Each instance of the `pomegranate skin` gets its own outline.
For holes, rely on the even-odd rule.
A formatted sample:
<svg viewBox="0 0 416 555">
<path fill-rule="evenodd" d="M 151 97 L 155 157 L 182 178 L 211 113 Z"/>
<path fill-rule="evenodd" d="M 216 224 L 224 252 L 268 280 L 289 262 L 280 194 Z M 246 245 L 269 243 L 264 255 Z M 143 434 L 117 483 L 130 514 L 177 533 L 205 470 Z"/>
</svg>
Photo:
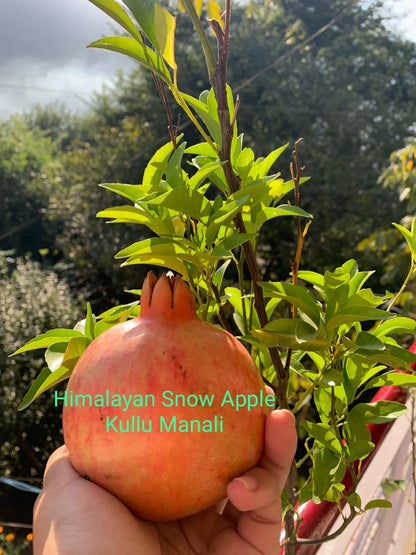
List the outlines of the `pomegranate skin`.
<svg viewBox="0 0 416 555">
<path fill-rule="evenodd" d="M 147 520 L 168 521 L 187 516 L 207 508 L 224 498 L 229 481 L 256 465 L 263 451 L 265 417 L 271 409 L 266 407 L 237 408 L 223 398 L 235 401 L 236 397 L 264 393 L 264 387 L 256 365 L 244 347 L 230 333 L 197 318 L 193 296 L 182 280 L 162 276 L 158 281 L 150 272 L 143 286 L 141 316 L 108 329 L 91 343 L 78 361 L 67 386 L 67 402 L 63 409 L 63 423 L 64 437 L 71 461 L 76 470 L 115 495 L 136 515 Z M 96 396 L 132 395 L 141 406 L 119 406 L 69 405 L 78 394 Z M 212 399 L 212 406 L 192 406 L 199 395 Z M 194 431 L 185 431 L 192 421 L 199 421 L 201 428 L 194 424 Z M 203 431 L 203 422 L 211 422 L 213 431 Z M 176 416 L 176 431 L 169 425 Z M 177 394 L 185 395 L 185 404 L 180 397 L 174 402 Z M 208 423 L 204 429 L 212 429 Z"/>
</svg>

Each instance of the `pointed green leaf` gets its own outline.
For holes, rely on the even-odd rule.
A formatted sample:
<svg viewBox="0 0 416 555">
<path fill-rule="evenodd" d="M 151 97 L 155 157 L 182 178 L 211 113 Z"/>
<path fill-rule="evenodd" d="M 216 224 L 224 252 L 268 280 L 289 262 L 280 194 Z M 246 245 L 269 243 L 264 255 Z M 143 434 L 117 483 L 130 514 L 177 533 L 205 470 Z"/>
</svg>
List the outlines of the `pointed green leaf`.
<svg viewBox="0 0 416 555">
<path fill-rule="evenodd" d="M 386 347 L 384 343 L 372 334 L 367 332 L 361 331 L 358 335 L 355 341 L 356 346 L 366 350 L 373 351 L 382 351 L 386 349 Z"/>
<path fill-rule="evenodd" d="M 310 321 L 317 327 L 319 326 L 321 311 L 316 299 L 306 288 L 300 285 L 296 285 L 286 282 L 264 282 L 260 284 L 264 292 L 267 297 L 277 297 L 285 300 L 300 310 L 309 317 Z"/>
<path fill-rule="evenodd" d="M 315 439 L 325 447 L 338 454 L 342 454 L 342 446 L 339 440 L 332 429 L 328 424 L 318 423 L 309 422 L 304 420 L 302 423 L 302 427 L 307 431 L 308 435 Z"/>
<path fill-rule="evenodd" d="M 88 0 L 93 4 L 99 8 L 125 29 L 128 33 L 141 42 L 142 40 L 139 32 L 134 22 L 120 4 L 114 0 Z"/>
<path fill-rule="evenodd" d="M 157 33 L 155 21 L 155 10 L 156 0 L 122 0 L 125 5 L 127 6 L 138 23 L 146 36 L 155 48 L 161 51 L 158 44 Z"/>
<path fill-rule="evenodd" d="M 174 210 L 198 220 L 205 216 L 208 216 L 211 210 L 211 206 L 208 200 L 197 190 L 191 189 L 187 186 L 182 186 L 171 190 L 147 202 L 150 206 L 155 205 Z"/>
<path fill-rule="evenodd" d="M 378 401 L 374 403 L 360 403 L 354 406 L 349 413 L 348 418 L 362 423 L 368 423 L 377 424 L 389 422 L 408 412 L 408 410 L 406 406 L 400 403 L 392 401 Z"/>
<path fill-rule="evenodd" d="M 100 183 L 99 186 L 106 189 L 116 193 L 125 198 L 135 203 L 141 198 L 145 196 L 151 192 L 151 186 L 139 185 L 126 184 L 114 183 Z"/>
<path fill-rule="evenodd" d="M 416 334 L 416 320 L 406 317 L 396 317 L 396 318 L 382 322 L 372 332 L 374 336 L 380 337 L 384 337 L 393 334 Z"/>
<path fill-rule="evenodd" d="M 412 253 L 413 258 L 416 258 L 416 241 L 411 231 L 408 230 L 408 229 L 401 225 L 396 223 L 392 223 L 400 232 L 408 244 L 410 249 Z"/>
<path fill-rule="evenodd" d="M 374 378 L 368 381 L 366 385 L 365 389 L 377 388 L 385 386 L 416 387 L 416 375 L 412 374 L 400 373 L 394 371 L 390 371 Z"/>
<path fill-rule="evenodd" d="M 320 335 L 320 331 L 303 321 L 298 319 L 280 318 L 269 323 L 261 330 L 257 329 L 251 331 L 252 335 L 259 338 L 263 343 L 269 347 L 278 346 L 278 345 L 289 348 L 309 351 L 317 351 L 328 348 L 329 344 L 328 340 Z"/>
<path fill-rule="evenodd" d="M 288 147 L 289 143 L 286 144 L 277 149 L 273 150 L 259 165 L 259 177 L 266 176 L 269 172 L 272 166 L 284 151 Z"/>
<path fill-rule="evenodd" d="M 133 256 L 129 257 L 126 261 L 121 264 L 122 267 L 130 265 L 143 264 L 147 265 L 151 265 L 163 267 L 178 273 L 188 278 L 189 273 L 187 265 L 178 257 L 170 255 L 146 253 L 144 253 L 138 256 Z"/>
<path fill-rule="evenodd" d="M 168 70 L 162 58 L 155 52 L 145 45 L 141 44 L 135 39 L 127 37 L 110 36 L 93 42 L 88 46 L 117 52 L 125 55 L 138 61 L 157 75 L 165 82 L 169 85 L 172 84 L 172 79 Z"/>
<path fill-rule="evenodd" d="M 183 93 L 181 94 L 186 101 L 194 110 L 201 119 L 209 132 L 214 141 L 220 149 L 222 139 L 221 130 L 219 122 L 217 116 L 216 118 L 211 115 L 206 104 L 200 100 L 196 99 L 190 95 Z"/>
<path fill-rule="evenodd" d="M 166 173 L 169 161 L 173 151 L 173 145 L 171 140 L 157 150 L 147 165 L 143 175 L 143 185 L 152 187 L 152 190 L 159 190 L 161 181 L 164 173 Z M 177 143 L 183 138 L 183 133 L 177 137 Z"/>
<path fill-rule="evenodd" d="M 127 205 L 128 206 L 118 206 L 105 209 L 97 213 L 96 217 L 103 218 L 114 218 L 110 223 L 128 223 L 145 225 L 154 232 L 159 235 L 168 235 L 171 231 L 171 226 L 170 228 L 171 221 L 167 222 L 160 218 L 151 215 L 141 208 Z"/>
<path fill-rule="evenodd" d="M 390 501 L 383 499 L 376 499 L 378 500 L 373 500 L 367 503 L 364 508 L 365 511 L 376 508 L 392 508 L 392 504 Z"/>
<path fill-rule="evenodd" d="M 192 189 L 196 189 L 200 187 L 205 180 L 216 170 L 221 167 L 222 163 L 218 160 L 212 162 L 205 165 L 196 172 L 189 181 L 189 185 Z"/>
<path fill-rule="evenodd" d="M 47 368 L 43 368 L 43 369 L 33 382 L 23 399 L 22 403 L 19 406 L 17 410 L 19 411 L 23 410 L 29 406 L 35 398 L 37 392 L 46 379 L 51 375 L 51 371 Z"/>
<path fill-rule="evenodd" d="M 176 18 L 165 9 L 157 2 L 155 4 L 155 25 L 158 45 L 158 49 L 172 69 L 176 72 L 177 66 L 175 59 L 174 44 L 176 22 Z"/>
<path fill-rule="evenodd" d="M 28 351 L 42 348 L 46 348 L 56 343 L 68 342 L 74 337 L 85 337 L 81 332 L 75 330 L 65 329 L 58 328 L 47 332 L 36 337 L 28 342 L 23 346 L 10 355 L 11 356 L 24 352 Z"/>
<path fill-rule="evenodd" d="M 347 306 L 340 309 L 327 323 L 327 329 L 332 330 L 344 324 L 352 324 L 356 322 L 371 320 L 387 320 L 396 317 L 393 314 L 379 309 L 363 306 Z"/>
</svg>

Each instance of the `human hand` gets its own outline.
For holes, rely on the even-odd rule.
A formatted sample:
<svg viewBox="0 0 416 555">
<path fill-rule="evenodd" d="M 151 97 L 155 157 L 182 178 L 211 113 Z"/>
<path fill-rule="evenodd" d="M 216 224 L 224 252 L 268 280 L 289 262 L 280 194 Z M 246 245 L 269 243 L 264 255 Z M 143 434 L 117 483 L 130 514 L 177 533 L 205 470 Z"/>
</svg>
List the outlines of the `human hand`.
<svg viewBox="0 0 416 555">
<path fill-rule="evenodd" d="M 296 449 L 297 438 L 293 415 L 287 410 L 271 412 L 266 421 L 264 453 L 257 467 L 230 482 L 227 488 L 228 501 L 222 513 L 215 507 L 177 521 L 156 523 L 138 519 L 114 496 L 97 485 L 83 478 L 72 468 L 65 445 L 52 454 L 46 466 L 43 489 L 34 506 L 34 555 L 115 555 L 169 555 L 173 554 L 222 555 L 270 555 L 278 553 L 282 513 L 281 496 Z"/>
</svg>

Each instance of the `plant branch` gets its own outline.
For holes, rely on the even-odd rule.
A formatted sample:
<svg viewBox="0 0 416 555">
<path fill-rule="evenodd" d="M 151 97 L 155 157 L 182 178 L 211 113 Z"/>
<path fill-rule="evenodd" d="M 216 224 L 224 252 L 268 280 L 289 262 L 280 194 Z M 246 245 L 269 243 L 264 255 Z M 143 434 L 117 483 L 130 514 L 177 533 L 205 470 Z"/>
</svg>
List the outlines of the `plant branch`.
<svg viewBox="0 0 416 555">
<path fill-rule="evenodd" d="M 193 3 L 192 0 L 183 0 L 183 3 L 191 19 L 198 34 L 203 50 L 204 54 L 209 77 L 210 81 L 216 69 L 217 63 L 214 53 L 209 42 L 208 38 L 202 25 Z"/>
<path fill-rule="evenodd" d="M 153 72 L 151 72 L 155 86 L 167 115 L 168 123 L 168 130 L 173 146 L 173 150 L 177 150 L 177 142 L 176 140 L 178 125 L 175 132 L 174 128 L 172 112 L 170 107 L 165 85 L 161 79 Z"/>
<path fill-rule="evenodd" d="M 408 284 L 411 279 L 414 275 L 416 271 L 416 263 L 412 252 L 411 265 L 409 271 L 400 289 L 394 296 L 389 303 L 386 309 L 387 312 L 390 312 L 392 308 L 396 305 L 400 298 L 400 297 L 407 287 Z"/>
<path fill-rule="evenodd" d="M 231 4 L 230 0 L 226 0 L 225 20 L 224 31 L 217 22 L 209 21 L 217 37 L 218 49 L 218 62 L 214 72 L 210 78 L 210 82 L 213 88 L 217 102 L 222 138 L 219 156 L 221 161 L 224 162 L 223 169 L 231 194 L 241 189 L 240 179 L 235 173 L 232 166 L 230 156 L 235 119 L 233 114 L 231 119 L 227 97 L 227 66 L 229 46 Z M 259 283 L 262 279 L 251 242 L 247 241 L 243 246 L 245 257 L 253 284 L 254 294 L 254 303 L 262 328 L 268 323 L 262 288 Z M 287 395 L 288 375 L 283 365 L 277 348 L 270 348 L 271 359 L 276 370 L 278 385 L 275 389 L 278 404 L 280 408 L 288 408 Z M 247 233 L 241 212 L 234 217 L 234 222 L 240 233 Z"/>
<path fill-rule="evenodd" d="M 309 539 L 299 538 L 295 539 L 295 545 L 312 545 L 325 543 L 330 541 L 342 534 L 342 533 L 349 525 L 359 513 L 355 509 L 354 507 L 351 507 L 351 511 L 349 517 L 345 518 L 341 526 L 333 533 L 323 537 L 319 538 Z"/>
<path fill-rule="evenodd" d="M 215 296 L 219 309 L 219 313 L 220 317 L 225 329 L 231 333 L 233 333 L 233 331 L 227 320 L 223 307 L 221 303 L 220 295 L 217 287 L 214 283 L 210 283 Z"/>
</svg>

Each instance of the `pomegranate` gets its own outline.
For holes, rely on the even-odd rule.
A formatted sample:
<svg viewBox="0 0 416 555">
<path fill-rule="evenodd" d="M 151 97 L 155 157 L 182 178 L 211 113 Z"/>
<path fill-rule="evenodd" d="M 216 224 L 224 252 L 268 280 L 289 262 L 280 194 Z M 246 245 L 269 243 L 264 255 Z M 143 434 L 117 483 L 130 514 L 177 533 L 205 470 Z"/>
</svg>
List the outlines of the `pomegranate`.
<svg viewBox="0 0 416 555">
<path fill-rule="evenodd" d="M 228 482 L 257 464 L 263 449 L 265 417 L 270 410 L 271 395 L 266 395 L 257 367 L 247 351 L 232 334 L 197 317 L 194 297 L 180 276 L 156 278 L 150 271 L 143 285 L 140 316 L 110 328 L 93 340 L 79 360 L 70 378 L 63 401 L 63 423 L 64 437 L 72 464 L 78 472 L 117 496 L 135 515 L 150 520 L 167 521 L 184 517 L 209 507 L 225 497 Z"/>
</svg>

